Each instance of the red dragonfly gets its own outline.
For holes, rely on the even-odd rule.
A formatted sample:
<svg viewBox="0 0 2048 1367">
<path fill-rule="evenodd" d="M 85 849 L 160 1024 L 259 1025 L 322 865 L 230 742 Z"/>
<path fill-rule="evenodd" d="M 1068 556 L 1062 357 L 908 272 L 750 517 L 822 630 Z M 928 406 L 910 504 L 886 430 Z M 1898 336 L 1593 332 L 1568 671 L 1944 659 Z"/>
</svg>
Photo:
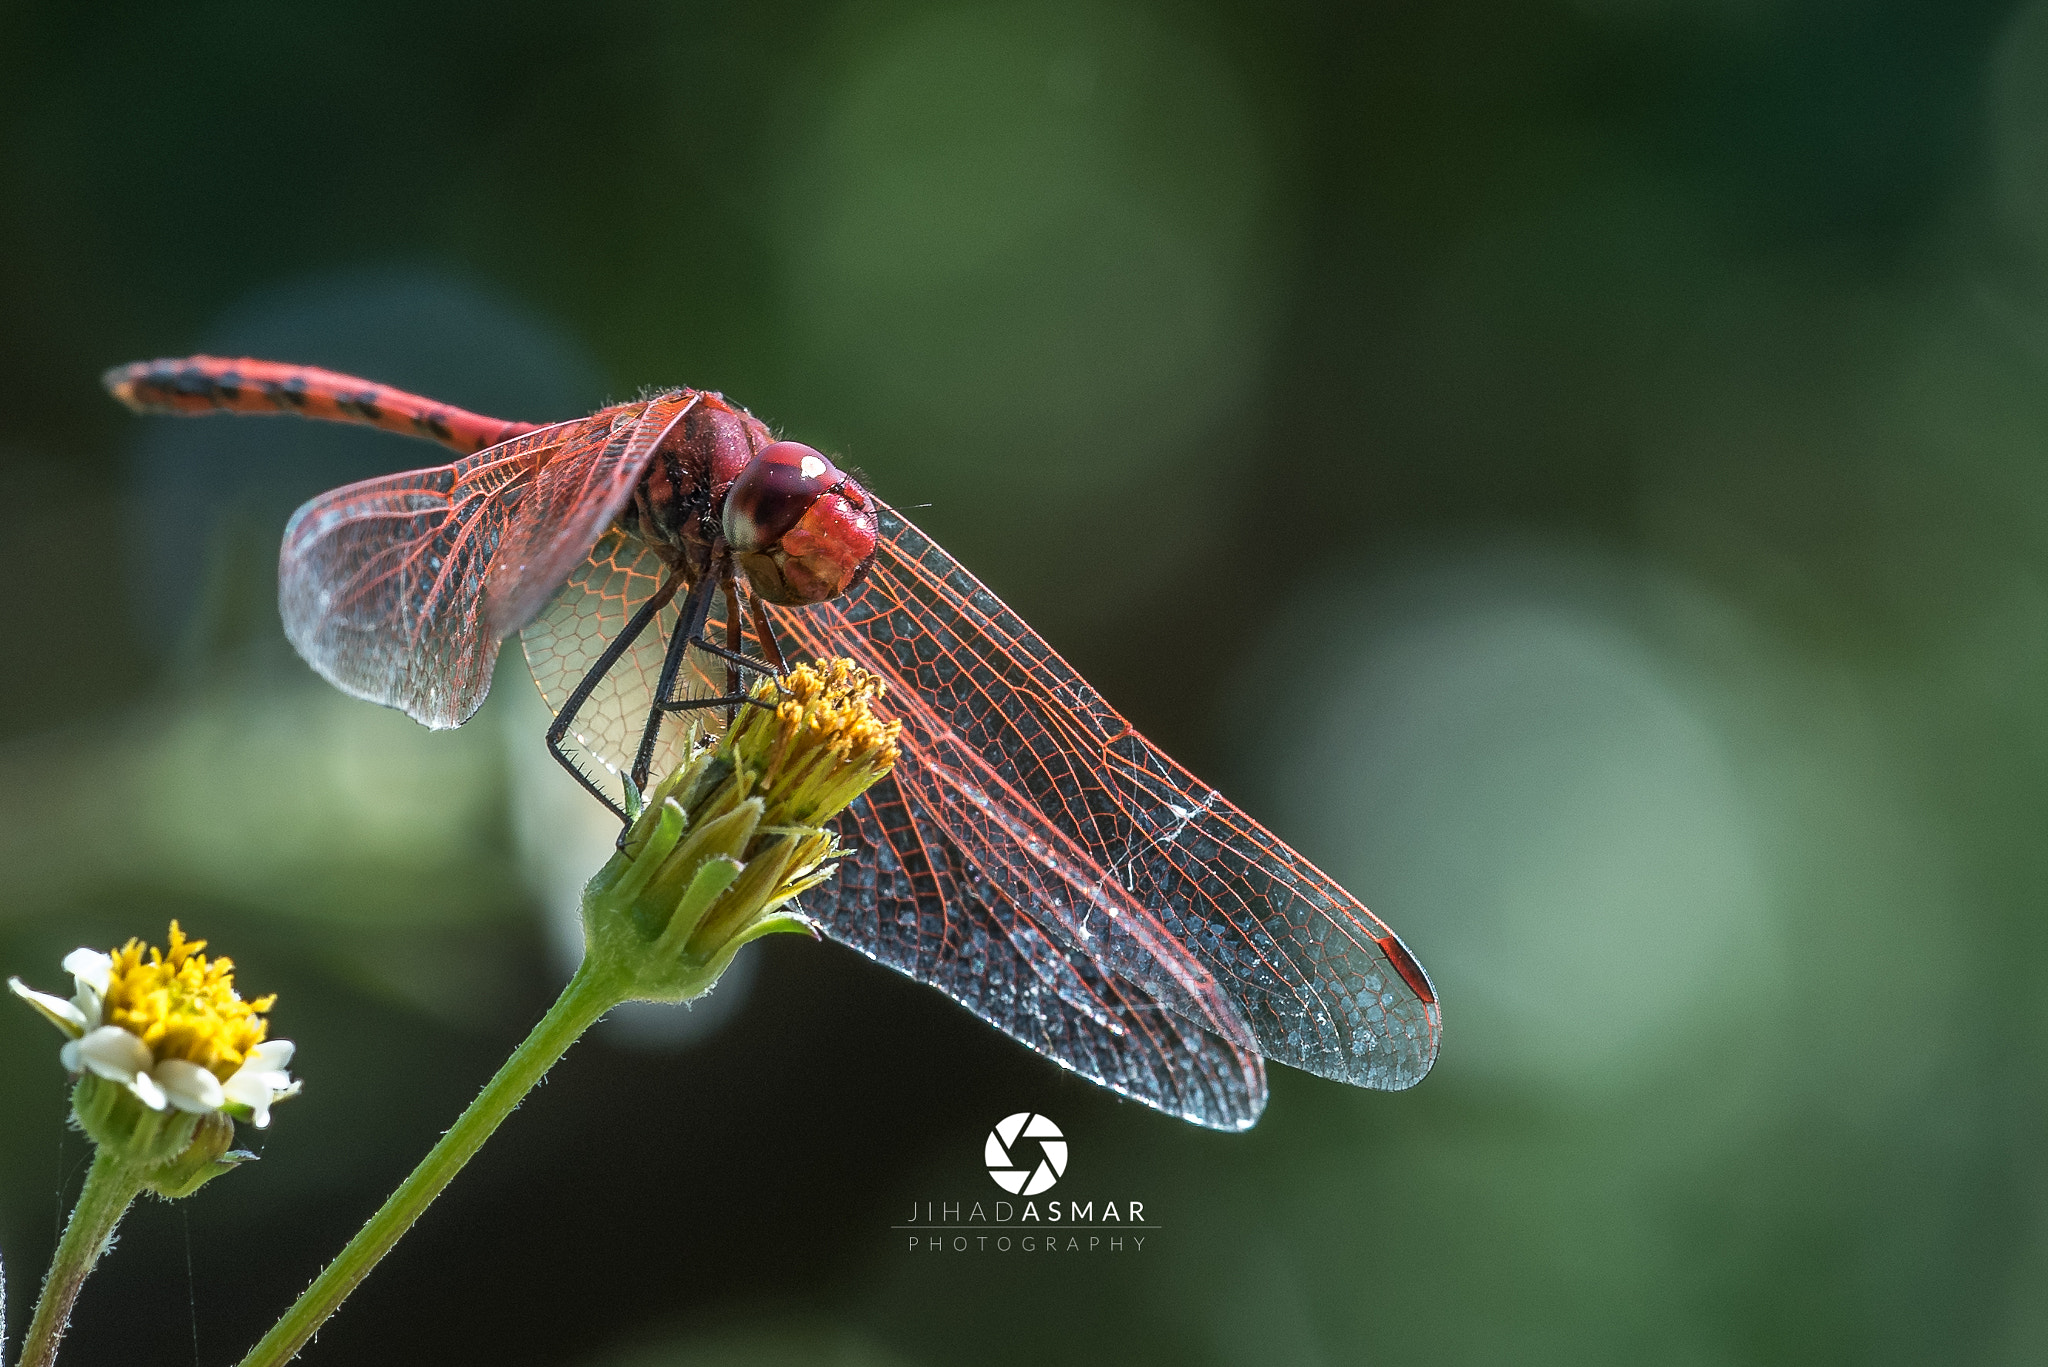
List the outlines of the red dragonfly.
<svg viewBox="0 0 2048 1367">
<path fill-rule="evenodd" d="M 1415 1085 L 1434 1063 L 1442 1021 L 1430 979 L 1393 931 L 1328 877 L 1138 734 L 1044 641 L 942 549 L 815 449 L 785 440 L 718 394 L 681 388 L 547 426 L 494 419 L 330 371 L 269 362 L 198 357 L 117 367 L 104 380 L 118 399 L 143 413 L 292 413 L 428 437 L 460 453 L 455 463 L 356 483 L 309 501 L 289 521 L 280 556 L 280 605 L 288 637 L 312 667 L 346 692 L 402 710 L 432 728 L 460 726 L 484 700 L 500 642 L 515 631 L 554 718 L 548 746 L 596 798 L 625 817 L 607 785 L 645 783 L 680 759 L 679 711 L 734 706 L 743 671 L 781 668 L 777 623 L 804 655 L 850 657 L 885 680 L 904 722 L 899 765 L 838 820 L 849 854 L 835 880 L 804 896 L 821 932 L 939 990 L 1055 1062 L 1125 1095 L 1209 1128 L 1245 1129 L 1266 1104 L 1266 1057 L 1347 1083 L 1395 1090 Z M 742 652 L 747 617 L 766 664 Z"/>
</svg>

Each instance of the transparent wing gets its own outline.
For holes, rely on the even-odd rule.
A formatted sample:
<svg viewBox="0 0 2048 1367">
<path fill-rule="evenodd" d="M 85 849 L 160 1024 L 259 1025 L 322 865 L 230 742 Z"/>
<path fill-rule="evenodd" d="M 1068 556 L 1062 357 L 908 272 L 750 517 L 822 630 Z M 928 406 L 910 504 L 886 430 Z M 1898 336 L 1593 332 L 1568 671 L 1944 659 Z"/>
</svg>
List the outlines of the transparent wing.
<svg viewBox="0 0 2048 1367">
<path fill-rule="evenodd" d="M 558 713 L 570 694 L 631 617 L 658 589 L 670 570 L 650 546 L 614 528 L 605 533 L 539 616 L 522 630 L 521 643 L 534 680 L 551 711 Z M 637 747 L 662 664 L 664 646 L 678 619 L 679 601 L 672 599 L 578 709 L 564 748 L 602 791 L 619 792 Z M 682 759 L 676 744 L 677 728 L 667 727 L 656 757 L 656 773 L 669 771 Z"/>
<path fill-rule="evenodd" d="M 894 775 L 842 821 L 865 850 L 804 902 L 828 934 L 947 991 L 1016 1037 L 1092 1077 L 1104 1070 L 1042 1043 L 1086 1013 L 1022 1006 L 977 1004 L 966 960 L 980 948 L 973 932 L 992 923 L 1013 946 L 1038 937 L 1139 987 L 1170 1014 L 1197 1022 L 1228 1047 L 1242 1021 L 1265 1056 L 1349 1083 L 1394 1090 L 1415 1084 L 1433 1064 L 1442 1024 L 1432 985 L 1393 931 L 1324 874 L 1141 737 L 1027 625 L 904 518 L 883 507 L 878 555 L 867 580 L 839 601 L 779 617 L 805 653 L 850 655 L 891 681 L 913 747 Z M 1168 964 L 1174 946 L 1198 963 L 1235 1011 L 1215 1011 L 1202 982 L 1175 971 L 1159 982 L 1144 960 Z M 999 813 L 1015 830 L 976 833 L 963 812 Z M 1199 1093 L 1177 1110 L 1205 1124 Z M 945 873 L 964 864 L 978 879 Z"/>
<path fill-rule="evenodd" d="M 452 464 L 374 479 L 329 492 L 299 508 L 286 528 L 280 555 L 280 608 L 287 635 L 300 654 L 328 680 L 351 695 L 397 708 L 436 729 L 461 725 L 487 694 L 498 642 L 505 633 L 483 608 L 484 590 L 494 562 L 535 475 L 551 461 L 584 462 L 603 452 L 614 418 L 607 413 L 525 434 Z"/>
<path fill-rule="evenodd" d="M 803 897 L 804 908 L 832 938 L 945 993 L 991 1024 L 1065 1068 L 1156 1108 L 1210 1128 L 1238 1130 L 1251 1126 L 1264 1108 L 1267 1087 L 1260 1057 L 1203 1025 L 1198 1016 L 1167 1008 L 1153 993 L 1111 969 L 1105 959 L 1073 945 L 1036 913 L 1041 909 L 1006 889 L 972 858 L 945 814 L 926 811 L 914 773 L 918 757 L 907 751 L 899 767 L 839 818 L 841 839 L 851 848 L 835 879 Z"/>
<path fill-rule="evenodd" d="M 533 678 L 551 712 L 559 713 L 572 692 L 630 618 L 657 590 L 670 570 L 651 546 L 613 527 L 603 535 L 541 613 L 521 631 L 521 641 Z M 605 792 L 619 792 L 636 755 L 670 637 L 678 622 L 684 594 L 678 593 L 600 681 L 575 714 L 565 747 L 579 767 Z M 662 775 L 681 762 L 692 718 L 706 736 L 721 734 L 725 720 L 720 709 L 664 717 L 650 773 Z M 717 697 L 728 693 L 724 666 L 693 651 L 687 656 L 678 697 Z M 725 639 L 726 606 L 723 594 L 715 602 L 706 628 L 713 640 Z"/>
<path fill-rule="evenodd" d="M 538 614 L 624 508 L 658 444 L 698 401 L 694 393 L 677 391 L 629 409 L 631 420 L 615 426 L 608 441 L 586 459 L 550 461 L 538 471 L 521 498 L 520 514 L 507 531 L 494 560 L 488 592 L 489 616 L 502 636 L 521 628 Z"/>
<path fill-rule="evenodd" d="M 280 558 L 280 604 L 287 635 L 309 663 L 343 691 L 405 711 L 431 728 L 452 727 L 468 720 L 488 692 L 498 643 L 537 614 L 624 506 L 659 441 L 694 398 L 673 393 L 519 436 L 453 464 L 366 481 L 330 492 L 298 509 L 287 528 Z"/>
</svg>

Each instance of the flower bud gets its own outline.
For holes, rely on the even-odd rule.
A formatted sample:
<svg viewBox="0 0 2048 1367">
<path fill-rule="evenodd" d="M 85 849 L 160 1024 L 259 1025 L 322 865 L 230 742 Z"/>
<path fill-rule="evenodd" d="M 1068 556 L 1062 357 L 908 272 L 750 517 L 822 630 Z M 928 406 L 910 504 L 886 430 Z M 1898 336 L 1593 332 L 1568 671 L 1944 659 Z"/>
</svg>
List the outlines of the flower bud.
<svg viewBox="0 0 2048 1367">
<path fill-rule="evenodd" d="M 622 839 L 619 851 L 585 890 L 586 941 L 591 955 L 628 971 L 636 998 L 683 1001 L 707 991 L 742 945 L 763 935 L 782 932 L 816 933 L 794 900 L 833 875 L 841 850 L 827 823 L 895 764 L 900 722 L 878 720 L 871 708 L 885 690 L 876 678 L 844 659 L 794 667 L 781 681 L 763 680 L 717 746 L 704 748 L 656 786 Z"/>
</svg>

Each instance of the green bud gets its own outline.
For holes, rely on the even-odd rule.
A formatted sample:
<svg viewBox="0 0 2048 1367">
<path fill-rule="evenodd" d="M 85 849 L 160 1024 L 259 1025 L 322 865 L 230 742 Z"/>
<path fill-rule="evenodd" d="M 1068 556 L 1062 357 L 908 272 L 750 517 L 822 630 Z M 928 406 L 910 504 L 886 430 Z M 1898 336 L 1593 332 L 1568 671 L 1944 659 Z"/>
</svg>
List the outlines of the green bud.
<svg viewBox="0 0 2048 1367">
<path fill-rule="evenodd" d="M 165 1200 L 177 1199 L 187 1196 L 212 1179 L 256 1158 L 250 1151 L 230 1149 L 234 1136 L 234 1123 L 226 1114 L 216 1112 L 199 1117 L 191 1141 L 177 1157 L 147 1173 L 146 1187 Z"/>
<path fill-rule="evenodd" d="M 764 680 L 718 745 L 705 747 L 647 794 L 614 856 L 585 889 L 584 908 L 587 953 L 593 965 L 620 975 L 626 996 L 657 1001 L 689 1000 L 708 990 L 743 944 L 770 933 L 816 933 L 793 899 L 832 876 L 840 849 L 826 823 L 890 770 L 897 757 L 898 722 L 881 722 L 870 709 L 883 690 L 878 680 L 844 660 L 793 668 L 782 681 Z"/>
</svg>

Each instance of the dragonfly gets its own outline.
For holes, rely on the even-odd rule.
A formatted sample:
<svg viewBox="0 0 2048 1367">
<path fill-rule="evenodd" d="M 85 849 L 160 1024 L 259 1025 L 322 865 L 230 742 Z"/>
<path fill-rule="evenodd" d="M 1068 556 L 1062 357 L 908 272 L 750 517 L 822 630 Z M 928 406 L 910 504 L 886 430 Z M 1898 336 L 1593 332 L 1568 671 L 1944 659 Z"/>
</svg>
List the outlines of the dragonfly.
<svg viewBox="0 0 2048 1367">
<path fill-rule="evenodd" d="M 1399 1091 L 1422 1080 L 1438 1053 L 1442 1015 L 1432 981 L 1397 933 L 1329 877 L 1142 736 L 997 596 L 856 476 L 715 393 L 678 387 L 549 425 L 496 419 L 333 371 L 268 361 L 197 356 L 117 366 L 103 380 L 118 400 L 145 414 L 294 414 L 424 437 L 454 451 L 454 462 L 355 483 L 312 499 L 289 519 L 280 554 L 280 611 L 292 645 L 330 683 L 438 729 L 462 725 L 485 700 L 501 643 L 516 633 L 553 718 L 546 744 L 571 775 L 623 820 L 635 794 L 742 699 L 745 673 L 780 671 L 789 655 L 850 658 L 883 680 L 903 723 L 896 768 L 836 819 L 846 855 L 836 879 L 804 895 L 804 910 L 822 934 L 938 990 L 1062 1067 L 1135 1100 L 1210 1129 L 1248 1129 L 1267 1104 L 1267 1059 L 1356 1086 Z"/>
</svg>

